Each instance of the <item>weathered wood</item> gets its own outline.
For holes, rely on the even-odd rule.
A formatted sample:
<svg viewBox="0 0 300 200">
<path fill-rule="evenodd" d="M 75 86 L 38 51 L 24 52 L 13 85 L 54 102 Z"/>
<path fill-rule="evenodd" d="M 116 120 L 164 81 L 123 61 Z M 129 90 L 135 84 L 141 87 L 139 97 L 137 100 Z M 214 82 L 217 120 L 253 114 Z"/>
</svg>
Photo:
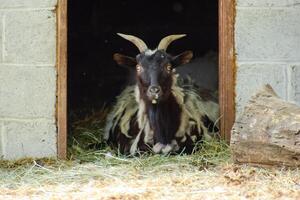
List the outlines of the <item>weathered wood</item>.
<svg viewBox="0 0 300 200">
<path fill-rule="evenodd" d="M 249 163 L 265 165 L 275 165 L 300 166 L 300 107 L 294 104 L 284 101 L 278 97 L 270 86 L 266 85 L 263 89 L 253 96 L 245 108 L 241 116 L 236 120 L 231 133 L 231 145 L 234 161 L 241 163 Z"/>
<path fill-rule="evenodd" d="M 230 131 L 233 125 L 235 118 L 235 67 L 234 44 L 234 32 L 235 10 L 235 0 L 219 0 L 219 92 L 220 116 L 220 130 L 222 138 L 229 142 L 230 140 Z"/>
<path fill-rule="evenodd" d="M 57 13 L 57 66 L 58 77 L 57 82 L 57 124 L 58 130 L 57 145 L 57 153 L 59 158 L 65 159 L 67 154 L 67 0 L 58 0 Z"/>
</svg>

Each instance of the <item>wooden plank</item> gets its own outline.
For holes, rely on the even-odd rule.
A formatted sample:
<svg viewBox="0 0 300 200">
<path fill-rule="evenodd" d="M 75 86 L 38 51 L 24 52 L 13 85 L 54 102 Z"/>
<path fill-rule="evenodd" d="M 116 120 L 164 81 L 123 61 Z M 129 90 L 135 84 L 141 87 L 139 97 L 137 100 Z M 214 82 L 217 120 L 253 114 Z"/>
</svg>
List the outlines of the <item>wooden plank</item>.
<svg viewBox="0 0 300 200">
<path fill-rule="evenodd" d="M 220 129 L 222 138 L 229 142 L 230 140 L 230 132 L 234 122 L 235 118 L 235 66 L 234 43 L 234 31 L 235 9 L 235 0 L 219 0 L 219 91 L 220 113 L 221 118 L 220 121 Z"/>
<path fill-rule="evenodd" d="M 57 8 L 57 71 L 58 75 L 57 80 L 57 125 L 58 131 L 57 144 L 57 148 L 58 158 L 65 159 L 67 155 L 67 0 L 59 0 Z"/>
</svg>

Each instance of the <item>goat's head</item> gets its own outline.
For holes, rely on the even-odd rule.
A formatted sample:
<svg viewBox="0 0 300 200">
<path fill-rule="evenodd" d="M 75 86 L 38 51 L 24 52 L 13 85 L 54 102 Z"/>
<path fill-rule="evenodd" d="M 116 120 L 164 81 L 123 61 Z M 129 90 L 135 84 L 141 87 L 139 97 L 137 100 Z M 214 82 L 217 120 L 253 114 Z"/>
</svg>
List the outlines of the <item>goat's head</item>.
<svg viewBox="0 0 300 200">
<path fill-rule="evenodd" d="M 173 83 L 173 79 L 174 69 L 178 66 L 189 62 L 193 56 L 193 53 L 190 51 L 186 51 L 174 57 L 167 53 L 166 50 L 169 44 L 173 41 L 185 36 L 186 35 L 171 35 L 166 37 L 161 40 L 158 46 L 155 50 L 148 49 L 147 45 L 140 39 L 134 36 L 122 34 L 117 34 L 125 39 L 130 41 L 135 44 L 138 48 L 140 52 L 135 58 L 130 57 L 119 54 L 114 54 L 114 59 L 118 64 L 122 66 L 133 67 L 136 69 L 137 79 L 137 84 L 138 84 L 141 96 L 145 101 L 150 102 L 154 104 L 161 102 L 167 99 L 171 92 L 171 88 Z"/>
</svg>

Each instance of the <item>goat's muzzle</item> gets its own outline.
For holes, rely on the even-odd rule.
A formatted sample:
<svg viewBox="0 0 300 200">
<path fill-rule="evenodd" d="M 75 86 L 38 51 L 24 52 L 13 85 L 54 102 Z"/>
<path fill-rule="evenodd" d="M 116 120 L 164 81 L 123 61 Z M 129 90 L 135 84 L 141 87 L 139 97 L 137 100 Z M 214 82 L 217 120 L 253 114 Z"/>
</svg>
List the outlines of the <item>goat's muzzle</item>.
<svg viewBox="0 0 300 200">
<path fill-rule="evenodd" d="M 150 86 L 147 91 L 147 95 L 149 99 L 152 103 L 152 104 L 156 104 L 160 99 L 162 95 L 162 90 L 160 86 Z"/>
</svg>

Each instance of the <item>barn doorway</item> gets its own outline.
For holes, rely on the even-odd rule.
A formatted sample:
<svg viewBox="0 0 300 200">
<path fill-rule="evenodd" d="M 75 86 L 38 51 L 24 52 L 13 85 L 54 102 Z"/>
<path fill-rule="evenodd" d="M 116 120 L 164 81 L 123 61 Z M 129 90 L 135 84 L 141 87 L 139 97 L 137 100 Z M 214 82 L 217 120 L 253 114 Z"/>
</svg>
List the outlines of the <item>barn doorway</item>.
<svg viewBox="0 0 300 200">
<path fill-rule="evenodd" d="M 178 54 L 186 50 L 192 50 L 194 53 L 194 59 L 200 59 L 210 63 L 216 72 L 212 78 L 218 78 L 218 56 L 220 42 L 219 37 L 219 13 L 219 5 L 217 0 L 211 1 L 212 0 L 199 1 L 195 0 L 187 1 L 175 0 L 169 1 L 145 2 L 142 4 L 137 0 L 129 1 L 120 0 L 108 1 L 88 0 L 83 3 L 78 1 L 69 1 L 67 5 L 65 0 L 61 0 L 58 7 L 60 11 L 58 18 L 59 22 L 58 29 L 60 38 L 58 41 L 58 51 L 64 51 L 66 42 L 62 38 L 68 39 L 67 53 L 68 63 L 59 53 L 58 65 L 59 84 L 58 103 L 58 127 L 59 131 L 58 146 L 60 157 L 65 157 L 66 147 L 66 123 L 65 114 L 61 114 L 67 104 L 68 110 L 67 116 L 68 120 L 68 134 L 71 133 L 72 125 L 78 121 L 83 120 L 96 113 L 103 112 L 103 109 L 110 106 L 113 102 L 115 97 L 122 91 L 126 85 L 131 83 L 129 79 L 129 72 L 125 69 L 117 66 L 112 59 L 113 53 L 117 52 L 132 56 L 135 56 L 138 52 L 134 46 L 116 35 L 117 32 L 132 34 L 141 38 L 147 43 L 149 47 L 155 48 L 161 38 L 170 34 L 185 33 L 189 36 L 184 39 L 179 40 L 168 48 L 168 52 L 174 55 Z M 67 100 L 63 98 L 66 88 L 62 87 L 65 83 L 68 89 Z M 61 74 L 66 71 L 67 64 L 67 80 Z M 64 28 L 64 26 L 68 30 L 67 35 Z M 68 16 L 64 11 L 68 9 Z"/>
</svg>

